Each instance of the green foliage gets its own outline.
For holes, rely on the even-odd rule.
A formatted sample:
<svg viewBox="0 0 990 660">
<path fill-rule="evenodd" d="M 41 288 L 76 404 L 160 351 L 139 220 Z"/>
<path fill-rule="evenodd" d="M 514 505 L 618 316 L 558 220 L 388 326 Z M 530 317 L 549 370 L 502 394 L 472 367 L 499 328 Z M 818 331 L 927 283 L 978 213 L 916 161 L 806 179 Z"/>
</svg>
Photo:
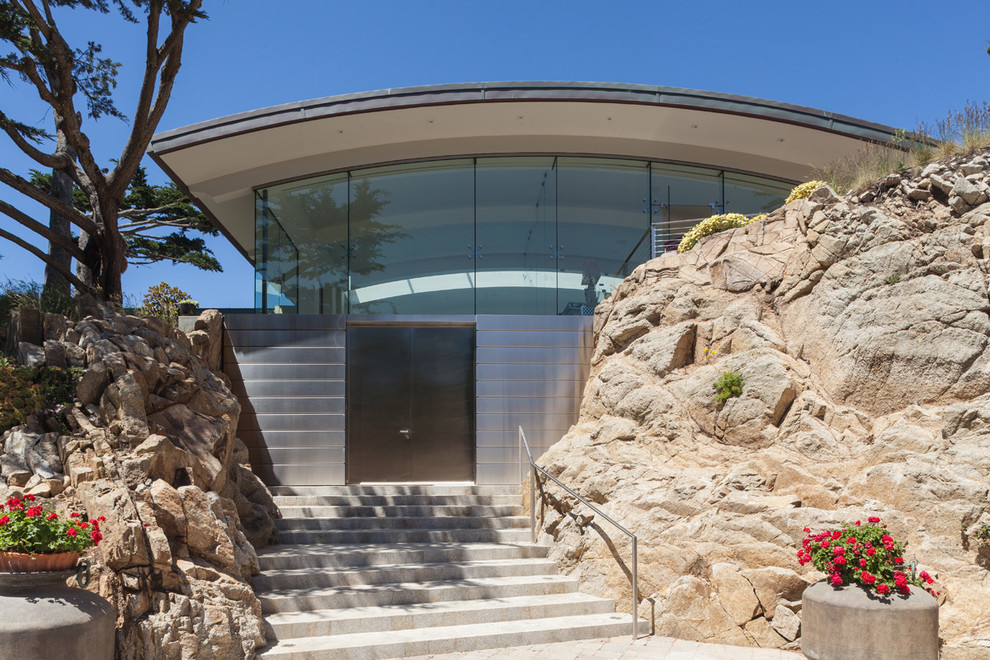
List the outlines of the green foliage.
<svg viewBox="0 0 990 660">
<path fill-rule="evenodd" d="M 34 381 L 35 371 L 26 367 L 8 364 L 0 365 L 0 432 L 24 423 L 29 415 L 45 407 L 45 398 L 41 386 Z"/>
<path fill-rule="evenodd" d="M 888 285 L 892 285 L 898 283 L 900 280 L 900 276 L 895 274 L 886 278 L 885 281 Z"/>
<path fill-rule="evenodd" d="M 970 530 L 967 524 L 962 524 L 962 532 L 964 536 L 975 540 L 979 550 L 990 549 L 990 526 L 986 523 L 981 523 L 980 525 Z"/>
<path fill-rule="evenodd" d="M 102 516 L 98 519 L 86 521 L 79 513 L 72 513 L 65 519 L 41 505 L 34 505 L 34 495 L 26 495 L 24 500 L 10 498 L 5 505 L 0 505 L 0 551 L 36 554 L 48 554 L 64 552 L 82 552 L 88 548 L 99 543 L 102 537 L 99 524 L 105 520 Z"/>
<path fill-rule="evenodd" d="M 740 227 L 765 219 L 768 214 L 762 214 L 752 217 L 748 217 L 738 213 L 726 213 L 712 216 L 702 221 L 685 234 L 678 245 L 677 252 L 682 253 L 692 249 L 697 242 L 703 237 L 729 229 Z"/>
<path fill-rule="evenodd" d="M 149 288 L 143 299 L 143 305 L 140 312 L 146 315 L 157 316 L 174 327 L 177 326 L 178 312 L 178 306 L 181 301 L 191 299 L 189 294 L 164 282 L 162 282 Z"/>
<path fill-rule="evenodd" d="M 189 264 L 199 269 L 214 272 L 222 272 L 222 267 L 201 236 L 189 236 L 188 231 L 208 236 L 217 236 L 218 230 L 175 184 L 149 185 L 145 168 L 139 167 L 124 196 L 119 215 L 121 221 L 119 229 L 126 242 L 126 255 L 131 265 L 146 265 L 163 261 Z M 73 207 L 89 215 L 92 211 L 90 200 L 82 190 L 73 185 L 72 196 Z M 51 188 L 52 174 L 31 170 L 31 184 L 47 193 Z M 164 234 L 163 228 L 176 229 Z"/>
<path fill-rule="evenodd" d="M 729 370 L 723 372 L 713 385 L 715 392 L 715 402 L 722 404 L 730 398 L 741 396 L 744 381 L 741 375 L 734 370 Z"/>
<path fill-rule="evenodd" d="M 76 387 L 83 371 L 77 368 L 63 369 L 52 367 L 36 369 L 11 364 L 9 360 L 2 360 L 0 364 L 0 432 L 24 423 L 29 415 L 41 411 L 45 418 L 53 419 L 64 431 L 68 429 L 64 414 L 65 408 L 76 400 Z"/>
</svg>

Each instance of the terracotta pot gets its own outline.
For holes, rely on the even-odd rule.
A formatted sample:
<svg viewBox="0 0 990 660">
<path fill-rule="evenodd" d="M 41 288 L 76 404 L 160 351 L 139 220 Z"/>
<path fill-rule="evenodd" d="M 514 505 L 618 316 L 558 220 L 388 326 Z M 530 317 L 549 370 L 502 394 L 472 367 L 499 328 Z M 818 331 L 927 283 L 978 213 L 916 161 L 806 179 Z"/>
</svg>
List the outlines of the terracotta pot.
<svg viewBox="0 0 990 660">
<path fill-rule="evenodd" d="M 68 552 L 45 554 L 36 554 L 12 552 L 0 552 L 0 572 L 9 573 L 29 573 L 53 571 L 63 571 L 75 567 L 79 557 L 79 552 Z"/>
</svg>

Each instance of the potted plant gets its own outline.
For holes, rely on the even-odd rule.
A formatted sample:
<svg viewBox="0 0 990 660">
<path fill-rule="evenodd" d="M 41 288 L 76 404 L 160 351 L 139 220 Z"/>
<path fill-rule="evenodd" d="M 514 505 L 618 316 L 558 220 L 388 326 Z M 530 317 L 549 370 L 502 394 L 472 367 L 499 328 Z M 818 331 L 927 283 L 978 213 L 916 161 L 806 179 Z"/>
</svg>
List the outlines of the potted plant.
<svg viewBox="0 0 990 660">
<path fill-rule="evenodd" d="M 66 570 L 75 566 L 81 552 L 99 543 L 103 539 L 99 525 L 106 519 L 85 520 L 78 512 L 72 512 L 66 519 L 40 504 L 34 504 L 36 498 L 29 493 L 23 499 L 11 498 L 0 509 L 0 572 L 13 573 Z"/>
<path fill-rule="evenodd" d="M 905 542 L 897 541 L 888 534 L 887 527 L 878 517 L 870 517 L 867 522 L 848 523 L 841 528 L 812 533 L 807 527 L 796 557 L 801 565 L 811 563 L 828 578 L 804 590 L 802 609 L 802 652 L 813 660 L 866 660 L 879 657 L 895 657 L 903 659 L 934 660 L 938 658 L 938 593 L 931 587 L 935 580 L 925 571 L 918 572 L 904 561 Z"/>
</svg>

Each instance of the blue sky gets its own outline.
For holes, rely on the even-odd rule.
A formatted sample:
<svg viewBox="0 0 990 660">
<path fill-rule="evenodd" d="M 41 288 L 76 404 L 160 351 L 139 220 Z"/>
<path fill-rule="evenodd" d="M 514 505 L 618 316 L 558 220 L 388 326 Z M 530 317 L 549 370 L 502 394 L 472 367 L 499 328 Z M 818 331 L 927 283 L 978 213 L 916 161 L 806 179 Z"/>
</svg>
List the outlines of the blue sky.
<svg viewBox="0 0 990 660">
<path fill-rule="evenodd" d="M 734 93 L 809 106 L 903 128 L 937 119 L 967 103 L 990 100 L 990 58 L 985 51 L 990 34 L 990 4 L 986 0 L 814 2 L 725 2 L 509 0 L 490 1 L 334 0 L 205 0 L 210 19 L 188 28 L 182 68 L 160 131 L 234 113 L 292 101 L 346 93 L 423 84 L 507 80 L 580 80 L 665 85 Z M 220 237 L 210 243 L 225 268 L 223 274 L 206 274 L 188 266 L 130 267 L 124 274 L 124 291 L 138 301 L 149 286 L 164 280 L 183 289 L 204 306 L 245 307 L 253 306 L 253 267 Z M 106 54 L 123 64 L 117 91 L 118 107 L 130 115 L 144 57 L 142 28 L 88 12 L 67 12 L 63 30 L 70 42 L 100 41 Z M 20 121 L 50 128 L 51 116 L 26 86 L 0 86 L 0 108 Z M 115 118 L 85 123 L 98 157 L 108 161 L 120 152 L 129 127 Z M 0 279 L 43 279 L 43 264 L 11 244 L 0 239 Z M 0 162 L 9 169 L 25 173 L 32 165 L 9 141 L 0 138 Z M 47 214 L 0 186 L 0 196 L 47 222 Z M 146 163 L 153 181 L 165 180 L 149 158 Z M 0 217 L 0 227 L 23 232 L 17 224 Z"/>
</svg>

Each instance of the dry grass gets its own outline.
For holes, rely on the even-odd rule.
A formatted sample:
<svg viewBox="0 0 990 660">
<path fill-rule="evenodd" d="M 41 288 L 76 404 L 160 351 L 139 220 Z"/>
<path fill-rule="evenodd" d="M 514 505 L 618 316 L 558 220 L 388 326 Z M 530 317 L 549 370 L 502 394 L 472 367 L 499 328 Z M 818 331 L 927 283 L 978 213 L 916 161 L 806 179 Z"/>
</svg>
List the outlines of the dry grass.
<svg viewBox="0 0 990 660">
<path fill-rule="evenodd" d="M 898 131 L 891 137 L 890 144 L 869 144 L 854 155 L 828 164 L 816 171 L 815 177 L 827 181 L 836 192 L 861 192 L 891 173 L 926 164 L 935 159 L 973 153 L 990 145 L 990 102 L 977 103 L 969 102 L 961 111 L 951 112 L 944 118 L 931 124 L 919 122 L 915 132 Z"/>
</svg>

